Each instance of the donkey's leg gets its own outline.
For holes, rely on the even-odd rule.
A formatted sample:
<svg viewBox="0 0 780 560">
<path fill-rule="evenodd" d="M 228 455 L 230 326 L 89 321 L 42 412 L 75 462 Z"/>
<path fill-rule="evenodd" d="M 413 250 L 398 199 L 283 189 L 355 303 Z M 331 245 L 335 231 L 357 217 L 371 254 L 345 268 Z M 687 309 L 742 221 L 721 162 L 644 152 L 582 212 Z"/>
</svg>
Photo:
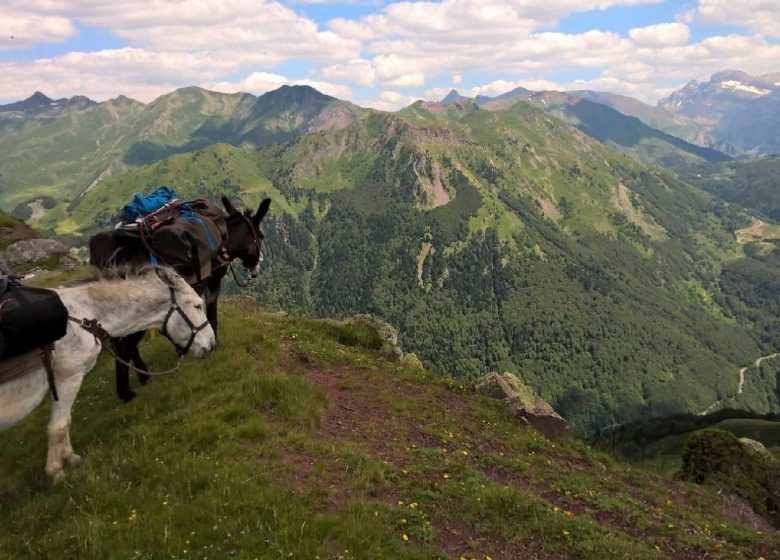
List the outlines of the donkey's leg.
<svg viewBox="0 0 780 560">
<path fill-rule="evenodd" d="M 80 457 L 74 453 L 70 444 L 69 431 L 71 420 L 71 410 L 83 378 L 83 373 L 66 378 L 57 385 L 58 396 L 59 400 L 52 402 L 50 421 L 47 428 L 48 436 L 48 448 L 46 468 L 46 472 L 52 479 L 55 484 L 60 482 L 66 477 L 63 468 L 63 459 L 72 464 L 76 464 L 80 461 Z"/>
<path fill-rule="evenodd" d="M 216 342 L 219 343 L 219 338 L 217 334 L 218 321 L 217 312 L 217 296 L 213 295 L 213 301 L 208 301 L 206 308 L 206 313 L 207 319 L 214 332 Z"/>
<path fill-rule="evenodd" d="M 82 458 L 74 452 L 72 447 L 68 430 L 64 443 L 63 452 L 63 460 L 68 463 L 72 467 L 78 466 L 82 462 Z"/>
<path fill-rule="evenodd" d="M 116 383 L 116 391 L 119 398 L 125 402 L 131 401 L 136 395 L 130 385 L 129 370 L 128 366 L 118 361 L 115 361 Z M 126 349 L 127 345 L 124 343 L 125 339 L 121 338 L 119 339 L 112 339 L 114 349 L 118 357 L 129 363 L 130 356 Z"/>
<path fill-rule="evenodd" d="M 221 287 L 221 276 L 215 276 L 209 284 L 208 288 L 205 294 L 206 306 L 206 313 L 207 319 L 214 332 L 216 342 L 219 343 L 218 330 L 218 312 L 217 303 Z"/>
<path fill-rule="evenodd" d="M 139 370 L 148 371 L 148 367 L 140 354 L 139 345 L 145 334 L 145 330 L 138 333 L 134 333 L 125 337 L 126 347 L 128 354 L 128 361 L 132 362 Z M 141 385 L 145 385 L 151 377 L 137 370 L 137 377 Z"/>
</svg>

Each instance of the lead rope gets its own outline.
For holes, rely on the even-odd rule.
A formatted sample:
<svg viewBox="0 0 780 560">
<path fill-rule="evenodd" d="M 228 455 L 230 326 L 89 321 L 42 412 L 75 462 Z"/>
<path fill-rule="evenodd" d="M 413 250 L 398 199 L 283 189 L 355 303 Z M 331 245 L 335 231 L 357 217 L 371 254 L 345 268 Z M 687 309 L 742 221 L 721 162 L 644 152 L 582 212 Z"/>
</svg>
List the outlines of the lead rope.
<svg viewBox="0 0 780 560">
<path fill-rule="evenodd" d="M 95 342 L 108 352 L 116 361 L 130 368 L 139 373 L 151 376 L 160 376 L 169 374 L 175 372 L 179 369 L 185 355 L 180 356 L 176 366 L 167 370 L 159 372 L 154 372 L 141 369 L 134 365 L 120 358 L 109 345 L 104 343 L 110 336 L 103 328 L 96 319 L 80 319 L 70 316 L 67 319 L 76 323 L 82 328 L 94 336 Z"/>
</svg>

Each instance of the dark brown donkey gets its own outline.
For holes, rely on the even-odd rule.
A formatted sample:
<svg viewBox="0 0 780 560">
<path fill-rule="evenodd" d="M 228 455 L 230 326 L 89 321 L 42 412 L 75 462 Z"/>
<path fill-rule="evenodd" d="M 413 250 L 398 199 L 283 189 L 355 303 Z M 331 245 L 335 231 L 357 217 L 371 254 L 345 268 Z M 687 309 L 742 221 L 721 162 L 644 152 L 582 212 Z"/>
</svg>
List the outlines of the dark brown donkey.
<svg viewBox="0 0 780 560">
<path fill-rule="evenodd" d="M 221 241 L 220 254 L 213 264 L 211 274 L 192 286 L 204 299 L 206 304 L 206 315 L 216 336 L 217 332 L 217 300 L 220 292 L 222 280 L 229 270 L 228 264 L 234 259 L 240 259 L 250 278 L 258 276 L 262 257 L 260 249 L 264 237 L 259 225 L 270 208 L 271 199 L 263 199 L 254 215 L 248 209 L 243 213 L 237 210 L 227 196 L 222 196 L 222 202 L 228 214 L 226 218 L 227 234 Z M 149 258 L 148 252 L 142 247 L 124 247 L 118 251 L 113 250 L 110 231 L 98 233 L 91 238 L 89 246 L 91 263 L 101 269 L 105 269 L 119 265 L 148 262 Z M 140 332 L 125 337 L 113 340 L 115 351 L 119 358 L 141 370 L 149 371 L 140 355 L 138 346 L 145 333 Z M 116 360 L 116 388 L 119 398 L 126 402 L 132 400 L 136 394 L 131 388 L 128 366 Z M 143 386 L 150 377 L 138 371 L 138 380 Z"/>
</svg>

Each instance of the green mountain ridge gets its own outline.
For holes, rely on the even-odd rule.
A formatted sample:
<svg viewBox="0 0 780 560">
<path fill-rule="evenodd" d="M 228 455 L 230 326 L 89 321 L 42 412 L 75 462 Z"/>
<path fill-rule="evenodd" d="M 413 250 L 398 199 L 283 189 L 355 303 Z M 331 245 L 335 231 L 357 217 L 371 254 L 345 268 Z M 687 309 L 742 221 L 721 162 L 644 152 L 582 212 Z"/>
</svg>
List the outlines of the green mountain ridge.
<svg viewBox="0 0 780 560">
<path fill-rule="evenodd" d="M 544 109 L 568 121 L 585 133 L 603 143 L 631 153 L 646 164 L 676 169 L 689 165 L 693 162 L 717 163 L 730 160 L 728 156 L 714 149 L 698 146 L 646 125 L 639 118 L 626 115 L 601 103 L 566 95 L 556 100 L 554 96 L 546 96 L 537 100 L 537 104 L 543 101 Z"/>
<path fill-rule="evenodd" d="M 153 379 L 130 405 L 117 405 L 109 381 L 114 368 L 106 355 L 86 378 L 73 411 L 72 444 L 85 460 L 61 486 L 51 487 L 44 473 L 46 406 L 38 410 L 0 438 L 0 556 L 11 558 L 316 558 L 331 559 L 560 558 L 700 558 L 739 559 L 772 558 L 780 554 L 779 535 L 748 510 L 742 501 L 709 488 L 675 482 L 631 467 L 574 439 L 551 442 L 513 418 L 502 403 L 473 393 L 465 384 L 441 379 L 383 356 L 377 332 L 357 322 L 325 322 L 264 312 L 243 298 L 221 305 L 221 347 L 204 361 L 188 360 L 174 376 Z M 144 344 L 143 353 L 155 365 L 174 359 L 168 342 L 159 337 Z"/>
<path fill-rule="evenodd" d="M 365 114 L 366 110 L 322 94 L 307 86 L 284 87 L 258 97 L 247 94 L 223 94 L 192 87 L 184 88 L 163 96 L 147 105 L 122 97 L 94 105 L 78 106 L 57 112 L 53 118 L 38 118 L 34 115 L 21 118 L 0 118 L 0 204 L 8 210 L 46 196 L 58 201 L 74 200 L 111 175 L 119 175 L 130 168 L 179 153 L 184 153 L 221 142 L 247 146 L 251 148 L 285 140 L 310 131 L 344 126 Z"/>
<path fill-rule="evenodd" d="M 645 130 L 643 135 L 654 137 L 679 147 L 679 139 L 702 148 L 708 148 L 730 156 L 736 156 L 739 151 L 728 143 L 709 136 L 704 128 L 685 115 L 677 114 L 662 107 L 654 107 L 631 97 L 606 92 L 587 90 L 579 90 L 563 92 L 553 91 L 531 91 L 523 88 L 516 89 L 494 97 L 478 96 L 472 101 L 478 106 L 490 110 L 503 110 L 520 100 L 534 103 L 540 107 L 566 119 L 565 104 L 574 105 L 581 101 L 588 101 L 614 109 L 626 117 L 634 117 L 653 130 Z M 441 101 L 445 104 L 472 102 L 469 98 L 461 96 L 453 90 L 454 94 Z M 636 130 L 637 126 L 629 121 L 621 123 L 613 122 L 616 127 L 611 131 L 618 135 L 622 132 L 621 126 Z M 664 164 L 656 160 L 648 161 L 650 154 L 642 153 L 644 162 L 656 164 Z M 582 130 L 589 134 L 588 125 Z M 573 122 L 578 125 L 579 120 L 575 118 Z M 683 151 L 693 151 L 689 148 Z M 668 138 L 668 134 L 675 138 Z"/>
<path fill-rule="evenodd" d="M 607 148 L 558 119 L 522 102 L 505 111 L 484 111 L 475 106 L 434 107 L 420 102 L 396 114 L 372 113 L 344 128 L 313 133 L 253 152 L 222 145 L 172 157 L 102 182 L 71 207 L 66 217 L 51 213 L 63 231 L 82 232 L 109 222 L 132 192 L 170 183 L 185 196 L 226 192 L 250 205 L 263 193 L 272 195 L 275 211 L 266 231 L 266 269 L 253 294 L 266 305 L 298 313 L 337 317 L 370 311 L 399 328 L 402 344 L 437 372 L 470 380 L 490 370 L 516 372 L 568 419 L 584 431 L 649 415 L 702 411 L 721 401 L 766 412 L 778 410 L 775 378 L 756 378 L 737 394 L 739 368 L 780 347 L 777 310 L 772 302 L 779 265 L 775 250 L 747 255 L 733 232 L 750 224 L 750 216 L 664 171 L 648 168 Z"/>
</svg>

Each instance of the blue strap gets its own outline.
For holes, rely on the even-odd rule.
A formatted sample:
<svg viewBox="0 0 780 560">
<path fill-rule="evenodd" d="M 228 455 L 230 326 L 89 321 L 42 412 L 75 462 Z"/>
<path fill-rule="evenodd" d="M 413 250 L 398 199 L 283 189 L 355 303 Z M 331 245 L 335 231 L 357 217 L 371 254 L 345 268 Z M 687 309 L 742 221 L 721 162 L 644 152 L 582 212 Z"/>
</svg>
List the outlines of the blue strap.
<svg viewBox="0 0 780 560">
<path fill-rule="evenodd" d="M 180 217 L 186 220 L 191 221 L 197 222 L 200 226 L 203 231 L 205 236 L 211 253 L 215 254 L 217 250 L 217 247 L 210 233 L 204 223 L 201 217 L 196 214 L 191 210 L 187 209 L 181 213 Z"/>
</svg>

